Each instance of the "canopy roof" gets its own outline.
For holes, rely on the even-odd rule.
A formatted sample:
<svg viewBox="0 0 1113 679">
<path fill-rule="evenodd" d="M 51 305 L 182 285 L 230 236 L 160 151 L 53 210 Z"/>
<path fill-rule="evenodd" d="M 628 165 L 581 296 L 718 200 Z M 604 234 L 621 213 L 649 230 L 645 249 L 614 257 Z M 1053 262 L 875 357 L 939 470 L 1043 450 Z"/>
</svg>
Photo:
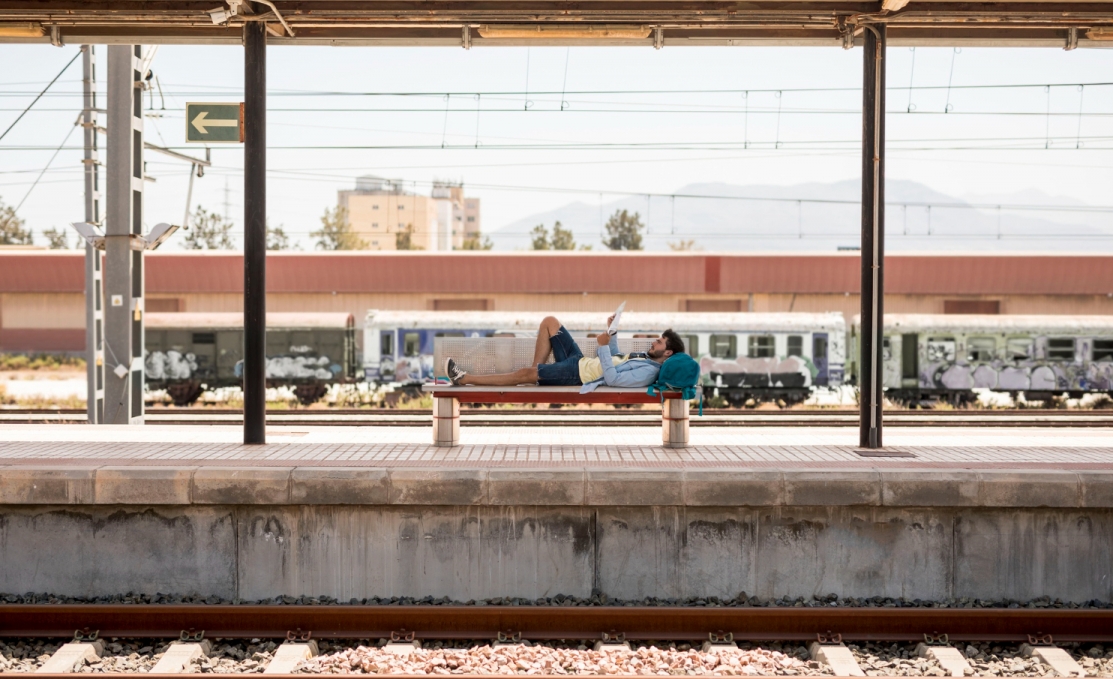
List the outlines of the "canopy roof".
<svg viewBox="0 0 1113 679">
<path fill-rule="evenodd" d="M 264 12 L 223 16 L 212 12 L 229 6 L 216 0 L 167 0 L 153 3 L 130 0 L 0 0 L 0 42 L 194 44 L 241 44 L 243 21 L 265 21 L 272 44 L 483 46 L 487 45 L 809 45 L 850 46 L 860 41 L 866 24 L 887 24 L 889 43 L 899 45 L 1113 47 L 1113 4 L 1109 2 L 953 2 L 886 0 L 879 2 L 739 1 L 617 0 L 549 1 L 521 0 L 273 0 L 278 13 L 257 2 L 254 6 Z"/>
</svg>

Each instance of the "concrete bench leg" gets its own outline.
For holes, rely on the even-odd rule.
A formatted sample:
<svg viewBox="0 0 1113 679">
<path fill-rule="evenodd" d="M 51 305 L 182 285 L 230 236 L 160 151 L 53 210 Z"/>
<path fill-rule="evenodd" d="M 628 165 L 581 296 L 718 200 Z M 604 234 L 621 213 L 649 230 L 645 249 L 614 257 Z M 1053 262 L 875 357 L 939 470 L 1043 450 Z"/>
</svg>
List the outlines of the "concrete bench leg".
<svg viewBox="0 0 1113 679">
<path fill-rule="evenodd" d="M 460 408 L 459 401 L 454 398 L 438 398 L 434 397 L 433 402 L 432 420 L 433 424 L 433 445 L 439 447 L 449 447 L 459 445 L 460 420 Z"/>
<path fill-rule="evenodd" d="M 687 401 L 680 399 L 665 399 L 662 410 L 662 422 L 663 446 L 667 448 L 686 448 L 689 443 L 689 410 Z"/>
</svg>

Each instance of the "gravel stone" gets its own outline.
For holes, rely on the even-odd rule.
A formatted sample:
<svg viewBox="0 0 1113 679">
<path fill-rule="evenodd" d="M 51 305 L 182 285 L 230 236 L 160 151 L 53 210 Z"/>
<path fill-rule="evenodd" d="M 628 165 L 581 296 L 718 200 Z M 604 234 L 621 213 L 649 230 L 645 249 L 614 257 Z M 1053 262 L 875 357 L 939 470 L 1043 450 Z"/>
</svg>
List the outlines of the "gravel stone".
<svg viewBox="0 0 1113 679">
<path fill-rule="evenodd" d="M 78 597 L 60 596 L 47 593 L 0 593 L 0 600 L 12 604 L 188 604 L 211 605 L 309 605 L 382 606 L 412 605 L 493 606 L 603 606 L 698 607 L 719 608 L 755 607 L 910 608 L 1001 608 L 1060 609 L 1113 609 L 1113 601 L 1091 600 L 1079 602 L 1070 602 L 1042 597 L 1026 601 L 1007 600 L 987 600 L 966 598 L 935 600 L 877 597 L 840 597 L 835 593 L 810 597 L 764 599 L 741 592 L 733 598 L 695 597 L 681 599 L 652 597 L 635 600 L 614 599 L 596 589 L 588 598 L 561 594 L 537 599 L 513 597 L 498 597 L 481 600 L 458 601 L 445 597 L 374 597 L 341 601 L 329 596 L 282 596 L 257 600 L 229 599 L 195 593 L 183 594 L 141 594 L 131 593 L 97 597 Z"/>
</svg>

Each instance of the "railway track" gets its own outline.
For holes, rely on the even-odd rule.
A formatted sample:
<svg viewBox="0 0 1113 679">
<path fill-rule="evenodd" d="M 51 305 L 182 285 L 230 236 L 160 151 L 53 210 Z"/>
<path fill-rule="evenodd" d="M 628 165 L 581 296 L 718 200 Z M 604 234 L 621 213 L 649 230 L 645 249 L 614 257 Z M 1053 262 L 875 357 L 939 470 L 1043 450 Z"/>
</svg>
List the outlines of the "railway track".
<svg viewBox="0 0 1113 679">
<path fill-rule="evenodd" d="M 886 426 L 1011 427 L 1113 427 L 1113 410 L 965 410 L 945 411 L 895 410 L 885 412 Z M 475 408 L 462 410 L 462 421 L 474 425 L 493 427 L 506 426 L 635 426 L 660 427 L 660 416 L 650 411 L 620 409 L 608 410 L 571 409 L 497 409 Z M 857 410 L 823 410 L 743 411 L 727 409 L 705 409 L 703 417 L 691 417 L 692 427 L 746 426 L 751 427 L 836 427 L 857 426 L 859 416 Z M 269 424 L 293 426 L 423 426 L 429 424 L 430 410 L 361 409 L 271 410 L 267 415 Z M 146 423 L 158 425 L 185 425 L 242 424 L 242 411 L 227 409 L 153 409 L 146 412 Z M 80 410 L 0 410 L 0 424 L 85 423 L 85 412 Z"/>
<path fill-rule="evenodd" d="M 162 646 L 161 658 L 170 656 L 171 642 L 194 655 L 175 671 L 215 671 L 208 665 L 190 670 L 190 662 L 204 661 L 217 644 L 236 640 L 279 652 L 265 655 L 272 664 L 284 656 L 280 644 L 299 659 L 276 668 L 290 672 L 319 651 L 317 643 L 330 650 L 346 647 L 340 640 L 367 640 L 348 645 L 341 655 L 343 671 L 353 671 L 355 648 L 363 655 L 363 670 L 395 675 L 380 658 L 413 654 L 415 644 L 467 655 L 463 642 L 533 644 L 536 650 L 514 645 L 511 654 L 575 653 L 593 643 L 596 661 L 602 652 L 630 653 L 628 642 L 652 641 L 674 656 L 692 655 L 703 642 L 702 654 L 756 653 L 767 659 L 784 651 L 784 667 L 821 668 L 815 657 L 828 665 L 823 671 L 789 671 L 782 674 L 854 674 L 864 646 L 915 644 L 918 655 L 944 667 L 944 654 L 972 656 L 970 643 L 994 644 L 993 653 L 1035 656 L 1048 665 L 1033 665 L 1037 676 L 1053 666 L 1061 676 L 1067 673 L 1059 663 L 1087 662 L 1079 644 L 1113 643 L 1113 609 L 926 608 L 557 606 L 155 605 L 82 604 L 39 605 L 0 605 L 0 651 L 15 639 L 52 639 L 55 656 L 66 653 L 59 641 L 74 640 L 87 650 L 93 644 L 122 648 L 115 640 L 140 639 L 150 657 Z M 378 650 L 375 640 L 392 640 L 393 644 Z M 809 643 L 812 662 L 800 661 Z M 511 667 L 509 674 L 525 674 L 525 666 Z M 161 676 L 157 665 L 145 676 Z M 253 662 L 249 674 L 265 669 Z M 477 656 L 491 660 L 490 648 Z M 471 676 L 486 676 L 480 672 L 463 672 Z M 99 659 L 88 657 L 77 664 Z"/>
</svg>

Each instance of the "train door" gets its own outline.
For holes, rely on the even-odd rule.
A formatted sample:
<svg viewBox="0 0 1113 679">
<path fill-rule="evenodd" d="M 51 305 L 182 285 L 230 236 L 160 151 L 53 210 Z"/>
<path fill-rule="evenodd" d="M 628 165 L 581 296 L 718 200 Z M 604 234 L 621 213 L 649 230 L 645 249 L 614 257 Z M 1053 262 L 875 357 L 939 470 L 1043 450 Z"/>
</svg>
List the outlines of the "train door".
<svg viewBox="0 0 1113 679">
<path fill-rule="evenodd" d="M 901 387 L 919 387 L 918 344 L 918 334 L 902 334 L 901 351 Z"/>
<path fill-rule="evenodd" d="M 394 381 L 396 365 L 396 333 L 392 330 L 382 330 L 379 334 L 379 359 L 377 369 L 373 365 L 367 368 L 367 380 L 380 380 L 384 382 Z"/>
<path fill-rule="evenodd" d="M 814 333 L 812 337 L 812 361 L 817 371 L 814 384 L 817 386 L 828 386 L 829 382 L 828 339 L 828 333 Z"/>
</svg>

